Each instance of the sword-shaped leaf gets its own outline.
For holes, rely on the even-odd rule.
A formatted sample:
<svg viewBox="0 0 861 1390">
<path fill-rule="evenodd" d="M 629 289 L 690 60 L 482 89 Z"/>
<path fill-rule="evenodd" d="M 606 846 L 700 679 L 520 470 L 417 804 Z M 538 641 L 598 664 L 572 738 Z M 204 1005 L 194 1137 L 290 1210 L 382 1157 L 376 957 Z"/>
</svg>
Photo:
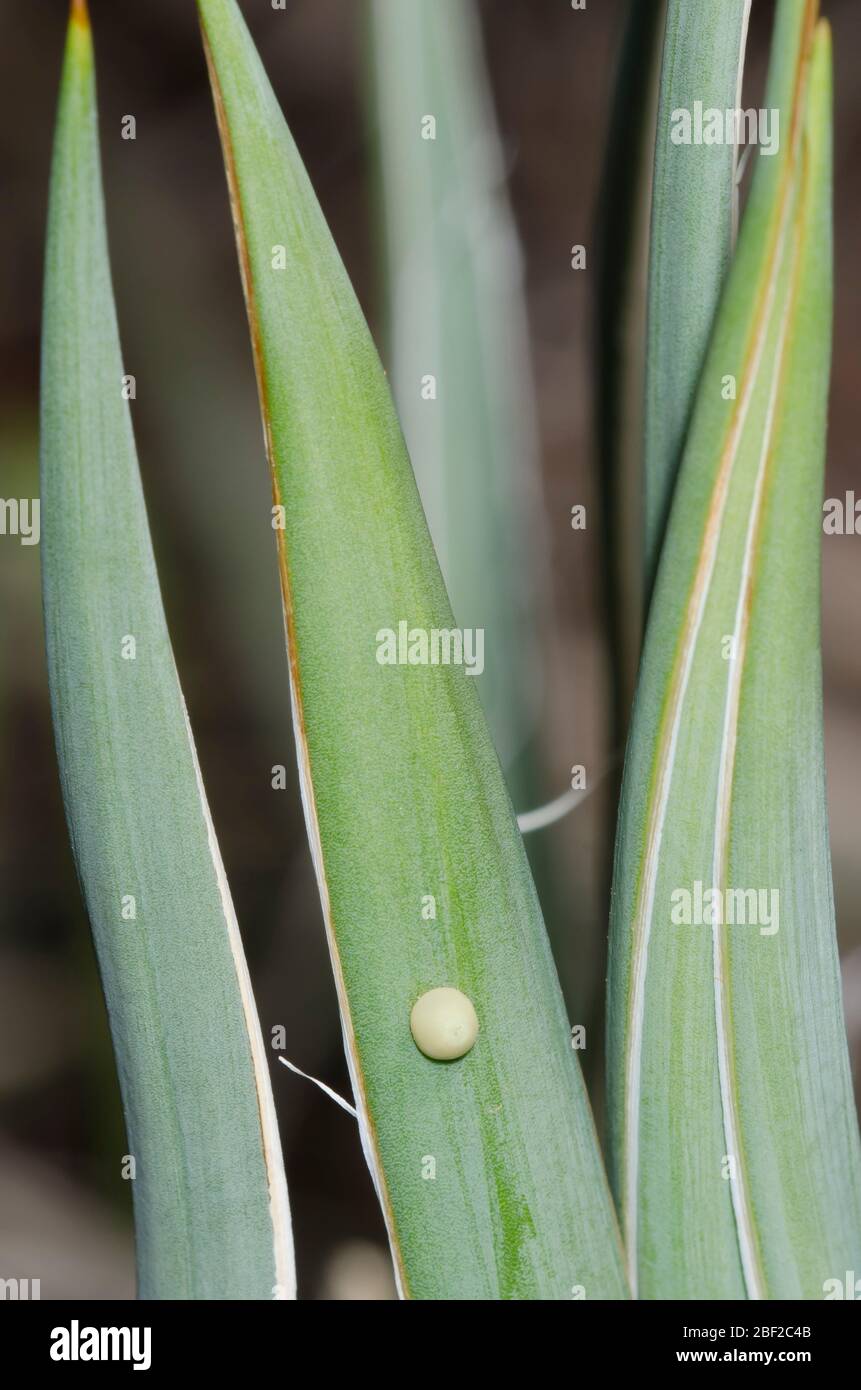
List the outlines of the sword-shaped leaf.
<svg viewBox="0 0 861 1390">
<path fill-rule="evenodd" d="M 644 433 L 644 581 L 647 601 L 651 591 L 695 395 L 732 253 L 736 182 L 736 141 L 726 137 L 725 115 L 740 105 L 742 73 L 751 0 L 668 0 L 655 144 L 648 291 L 646 381 Z M 714 131 L 714 111 L 720 114 L 721 129 Z"/>
<path fill-rule="evenodd" d="M 780 112 L 780 153 L 760 158 L 740 240 L 700 387 L 654 596 L 626 766 L 617 845 L 609 991 L 611 1158 L 633 1281 L 642 1297 L 822 1298 L 827 1281 L 861 1266 L 861 1167 L 841 1008 L 824 791 L 819 624 L 821 498 L 831 321 L 830 38 L 812 0 L 781 0 L 766 102 Z"/>
<path fill-rule="evenodd" d="M 43 587 L 48 661 L 56 744 L 69 831 L 97 950 L 121 1082 L 130 1151 L 124 1175 L 133 1179 L 140 1295 L 145 1298 L 271 1299 L 296 1293 L 290 1217 L 267 1061 L 230 894 L 216 841 L 166 627 L 137 465 L 110 277 L 99 158 L 92 40 L 84 2 L 75 0 L 67 42 L 52 170 L 45 284 L 42 380 Z"/>
<path fill-rule="evenodd" d="M 591 1118 L 528 865 L 475 687 L 464 664 L 421 664 L 422 646 L 434 631 L 452 633 L 454 623 L 387 384 L 361 311 L 235 0 L 199 0 L 239 244 L 276 506 L 295 727 L 308 830 L 318 878 L 363 1140 L 380 1197 L 403 1294 L 431 1298 L 516 1298 L 625 1297 L 621 1254 Z M 421 994 L 446 985 L 469 996 L 478 1018 L 478 1040 L 466 1055 L 448 1062 L 432 1061 L 412 1042 L 410 1013 Z M 412 634 L 413 662 L 383 664 L 389 631 L 397 649 L 400 623 Z M 434 1032 L 425 1018 L 421 1038 Z"/>
</svg>

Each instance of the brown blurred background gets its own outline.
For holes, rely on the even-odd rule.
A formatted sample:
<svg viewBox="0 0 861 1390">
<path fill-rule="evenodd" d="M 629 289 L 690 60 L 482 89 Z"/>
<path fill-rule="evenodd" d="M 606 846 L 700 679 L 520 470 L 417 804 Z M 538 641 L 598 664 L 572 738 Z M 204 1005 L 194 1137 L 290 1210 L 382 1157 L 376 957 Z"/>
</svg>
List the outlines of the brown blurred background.
<svg viewBox="0 0 861 1390">
<path fill-rule="evenodd" d="M 168 614 L 211 803 L 250 959 L 265 1032 L 283 1022 L 293 1062 L 349 1093 L 321 921 L 297 795 L 270 789 L 270 768 L 293 759 L 281 612 L 260 423 L 221 160 L 192 0 L 90 0 L 97 54 L 102 146 L 114 280 L 127 369 L 136 375 L 135 427 Z M 37 549 L 0 536 L 0 1277 L 41 1277 L 43 1297 L 132 1297 L 134 1284 L 128 1185 L 119 1176 L 124 1140 L 103 1004 L 66 836 L 53 751 L 42 642 Z M 594 0 L 576 14 L 566 0 L 486 0 L 479 5 L 525 261 L 553 578 L 553 608 L 545 627 L 547 796 L 563 788 L 572 757 L 592 767 L 606 761 L 608 694 L 597 525 L 573 534 L 568 519 L 574 501 L 597 507 L 592 423 L 594 274 L 569 269 L 571 243 L 592 244 L 616 53 L 627 9 L 622 0 Z M 42 256 L 51 138 L 67 10 L 65 0 L 0 0 L 0 496 L 37 496 L 37 407 Z M 273 12 L 269 0 L 240 1 L 372 327 L 379 334 L 381 314 L 370 178 L 371 140 L 361 102 L 364 0 L 289 0 L 286 12 Z M 312 1086 L 277 1066 L 273 1079 L 281 1118 L 302 1297 L 375 1298 L 393 1294 L 382 1228 L 353 1122 Z M 824 562 L 826 732 L 836 894 L 855 1077 L 861 1077 L 861 707 L 861 536 L 827 537 Z M 835 29 L 837 299 L 827 496 L 858 486 L 861 185 L 857 175 L 861 150 L 861 4 L 832 0 L 823 6 Z M 606 902 L 602 885 L 607 807 L 599 793 L 547 835 L 565 875 L 562 933 L 593 965 L 566 984 L 576 1009 L 600 1005 Z M 754 0 L 748 71 L 751 90 L 762 84 L 772 10 L 771 0 Z M 119 138 L 125 114 L 137 117 L 137 141 Z"/>
</svg>

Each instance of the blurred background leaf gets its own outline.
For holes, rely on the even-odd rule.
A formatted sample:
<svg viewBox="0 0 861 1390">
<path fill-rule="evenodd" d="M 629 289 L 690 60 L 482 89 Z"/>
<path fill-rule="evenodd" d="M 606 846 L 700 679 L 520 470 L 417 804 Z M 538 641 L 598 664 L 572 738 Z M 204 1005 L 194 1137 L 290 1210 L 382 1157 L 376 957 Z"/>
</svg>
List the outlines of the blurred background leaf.
<svg viewBox="0 0 861 1390">
<path fill-rule="evenodd" d="M 505 165 L 485 70 L 477 10 L 472 0 L 371 0 L 368 45 L 372 71 L 370 105 L 379 173 L 379 222 L 385 254 L 384 296 L 392 389 L 432 537 L 458 625 L 486 630 L 486 668 L 477 685 L 516 807 L 522 811 L 540 795 L 544 782 L 528 764 L 541 704 L 543 676 L 538 635 L 547 602 L 546 558 L 536 423 L 518 237 L 505 192 Z"/>
<path fill-rule="evenodd" d="M 602 493 L 602 552 L 613 688 L 612 740 L 617 749 L 624 744 L 637 675 L 644 619 L 644 434 L 647 289 L 656 123 L 667 0 L 630 0 L 616 68 L 596 231 L 599 266 L 596 300 L 596 444 Z"/>
</svg>

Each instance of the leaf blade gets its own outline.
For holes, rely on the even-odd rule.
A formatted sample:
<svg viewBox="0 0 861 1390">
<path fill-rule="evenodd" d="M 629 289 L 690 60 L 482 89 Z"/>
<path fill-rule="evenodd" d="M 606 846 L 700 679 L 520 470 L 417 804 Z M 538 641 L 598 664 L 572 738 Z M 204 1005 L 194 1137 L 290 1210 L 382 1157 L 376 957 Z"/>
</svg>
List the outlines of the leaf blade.
<svg viewBox="0 0 861 1390">
<path fill-rule="evenodd" d="M 694 113 L 696 103 L 722 113 L 739 105 L 750 0 L 668 0 L 656 134 L 650 239 L 644 429 L 644 581 L 647 600 L 651 592 L 690 415 L 715 316 L 731 258 L 736 190 L 736 148 L 730 144 L 671 144 L 672 116 L 679 111 Z"/>
<path fill-rule="evenodd" d="M 471 679 L 455 667 L 382 667 L 375 659 L 376 633 L 405 619 L 426 631 L 454 625 L 384 376 L 358 305 L 255 49 L 233 0 L 199 0 L 239 240 L 276 501 L 284 507 L 284 530 L 278 536 L 303 795 L 367 1158 L 379 1191 L 403 1294 L 415 1297 L 567 1297 L 576 1282 L 593 1297 L 625 1297 L 620 1250 L 591 1120 L 523 847 Z M 425 988 L 454 984 L 472 998 L 482 1027 L 473 1051 L 444 1067 L 421 1056 L 409 1035 L 409 1009 Z M 421 922 L 422 897 L 433 894 L 440 911 L 431 924 Z M 285 270 L 273 272 L 273 247 L 288 247 Z M 435 1159 L 437 1179 L 422 1181 L 422 1156 Z"/>
<path fill-rule="evenodd" d="M 75 859 L 93 930 L 119 1069 L 134 1174 L 139 1290 L 143 1298 L 263 1298 L 296 1296 L 289 1205 L 265 1052 L 238 930 L 173 659 L 156 574 L 127 401 L 122 398 L 123 366 L 111 286 L 99 161 L 93 48 L 85 4 L 72 10 L 62 82 L 52 171 L 45 281 L 42 380 L 43 593 L 52 711 L 65 807 Z"/>
<path fill-rule="evenodd" d="M 859 1245 L 861 1176 L 839 1003 L 822 773 L 818 616 L 819 513 L 830 334 L 830 199 L 827 29 L 814 30 L 816 5 L 790 2 L 779 7 L 768 98 L 789 137 L 778 158 L 760 161 L 740 243 L 703 376 L 656 587 L 627 763 L 618 838 L 609 989 L 612 1169 L 634 1270 L 645 1297 L 815 1297 Z M 718 918 L 708 934 L 671 914 L 695 885 L 721 893 L 777 891 L 790 923 L 774 934 Z M 796 690 L 782 632 L 804 637 L 803 686 Z M 765 708 L 793 710 L 792 739 L 769 737 Z M 807 1076 L 806 1123 L 792 1066 L 776 1044 L 781 1037 Z M 804 517 L 801 555 L 785 553 L 788 516 Z M 795 1132 L 781 1122 L 780 1154 L 761 1116 L 790 1110 Z M 801 1016 L 823 1018 L 827 1039 L 812 1047 Z M 738 401 L 724 404 L 720 384 L 729 367 L 738 376 Z M 763 804 L 792 808 L 773 832 Z M 838 1159 L 830 1152 L 828 1109 L 841 1133 Z M 728 664 L 721 644 L 732 637 L 739 653 Z M 815 1054 L 829 1079 L 813 1084 Z M 799 863 L 816 885 L 801 892 Z M 793 751 L 804 749 L 806 774 Z M 783 535 L 770 519 L 780 512 Z"/>
</svg>

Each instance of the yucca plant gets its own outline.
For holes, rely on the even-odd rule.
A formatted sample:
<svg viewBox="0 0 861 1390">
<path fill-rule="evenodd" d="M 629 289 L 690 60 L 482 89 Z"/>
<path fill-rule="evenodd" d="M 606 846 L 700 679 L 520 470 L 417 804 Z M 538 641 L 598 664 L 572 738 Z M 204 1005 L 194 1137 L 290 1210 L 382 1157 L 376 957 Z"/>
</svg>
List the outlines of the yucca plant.
<svg viewBox="0 0 861 1390">
<path fill-rule="evenodd" d="M 455 618 L 430 533 L 445 534 L 448 570 L 483 582 L 457 552 L 467 542 L 445 508 L 429 529 L 380 357 L 236 0 L 197 0 L 231 203 L 274 502 L 300 792 L 322 906 L 360 1134 L 403 1296 L 434 1299 L 821 1298 L 826 1282 L 861 1264 L 861 1162 L 841 1021 L 823 779 L 817 566 L 831 319 L 831 55 L 813 0 L 779 0 L 766 104 L 780 115 L 780 148 L 760 155 L 736 250 L 737 144 L 678 144 L 669 137 L 679 109 L 737 104 L 749 4 L 653 5 L 632 31 L 654 55 L 663 46 L 659 86 L 648 75 L 625 91 L 616 133 L 652 110 L 651 245 L 646 266 L 644 223 L 633 211 L 618 242 L 620 293 L 604 278 L 603 397 L 609 413 L 633 399 L 639 369 L 641 448 L 625 437 L 625 518 L 608 515 L 608 536 L 643 529 L 641 594 L 647 619 L 619 809 L 608 982 L 610 1129 L 607 1149 L 615 1209 L 519 828 L 476 686 L 493 589 Z M 113 309 L 96 136 L 93 54 L 84 0 L 74 0 L 57 125 L 47 249 L 43 397 L 44 608 L 56 741 L 71 839 L 93 928 L 124 1092 L 143 1297 L 291 1298 L 295 1289 L 286 1187 L 258 1018 L 164 621 L 123 382 L 126 381 Z M 471 50 L 471 8 L 374 0 L 373 41 L 379 118 L 400 75 L 429 58 L 435 105 L 454 110 L 449 67 Z M 467 330 L 492 323 L 493 286 L 483 283 L 470 238 L 439 223 L 429 277 L 392 296 L 399 392 L 408 402 L 421 364 L 396 344 L 407 340 L 414 300 L 440 308 L 455 284 L 477 306 L 458 331 L 452 310 L 434 320 L 448 350 L 478 370 L 481 354 L 463 349 Z M 409 199 L 440 197 L 466 176 L 451 151 L 441 195 L 429 174 L 410 181 L 399 131 L 381 134 L 390 259 L 418 234 L 396 178 L 410 182 Z M 512 443 L 494 379 L 447 400 L 431 429 Z M 495 731 L 501 745 L 523 715 L 518 696 L 501 716 L 506 662 L 503 643 L 494 670 Z M 618 356 L 612 315 L 642 324 L 644 366 Z M 429 498 L 436 436 L 404 408 Z M 606 418 L 602 459 L 615 477 L 623 454 Z M 482 129 L 480 98 L 451 119 L 460 131 Z M 515 449 L 496 479 L 506 500 L 519 479 Z M 502 292 L 514 294 L 509 260 L 498 267 Z"/>
</svg>

